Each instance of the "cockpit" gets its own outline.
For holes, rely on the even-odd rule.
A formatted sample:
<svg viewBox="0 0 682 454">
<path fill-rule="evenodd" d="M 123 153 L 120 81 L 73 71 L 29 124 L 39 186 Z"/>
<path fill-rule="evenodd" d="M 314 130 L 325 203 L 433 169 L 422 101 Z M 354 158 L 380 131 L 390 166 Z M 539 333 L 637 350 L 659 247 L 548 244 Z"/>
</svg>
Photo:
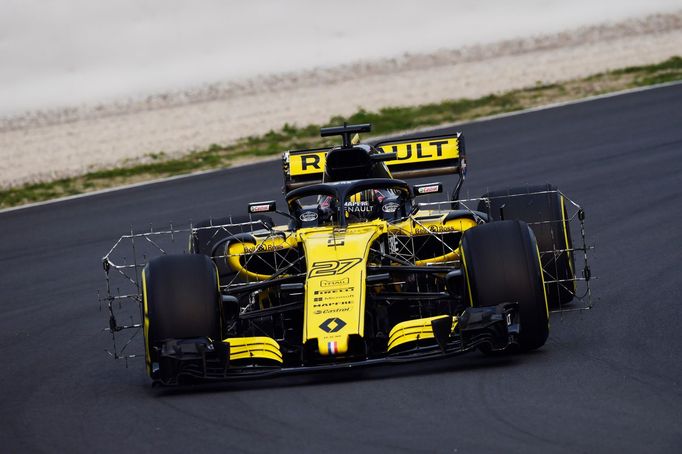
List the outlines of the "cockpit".
<svg viewBox="0 0 682 454">
<path fill-rule="evenodd" d="M 402 219 L 414 212 L 417 206 L 413 201 L 412 193 L 408 184 L 400 180 L 380 178 L 374 178 L 365 180 L 323 183 L 296 189 L 287 194 L 287 202 L 290 214 L 295 220 L 299 228 L 333 225 L 345 226 L 350 223 L 364 222 L 380 219 L 394 221 Z"/>
</svg>

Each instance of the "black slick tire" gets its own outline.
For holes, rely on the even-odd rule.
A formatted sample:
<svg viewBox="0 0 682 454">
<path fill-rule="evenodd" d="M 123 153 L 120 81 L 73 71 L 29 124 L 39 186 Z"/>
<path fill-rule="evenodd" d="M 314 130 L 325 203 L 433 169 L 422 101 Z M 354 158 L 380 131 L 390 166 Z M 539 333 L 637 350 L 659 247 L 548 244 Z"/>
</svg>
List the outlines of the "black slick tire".
<svg viewBox="0 0 682 454">
<path fill-rule="evenodd" d="M 143 270 L 144 337 L 148 375 L 153 379 L 152 363 L 159 363 L 158 348 L 163 341 L 169 339 L 197 338 L 204 337 L 215 339 L 220 335 L 219 290 L 215 265 L 206 255 L 164 255 L 151 260 Z"/>
<path fill-rule="evenodd" d="M 518 302 L 520 330 L 519 335 L 519 346 L 522 351 L 534 350 L 545 344 L 549 333 L 548 312 L 544 286 L 535 237 L 526 223 L 515 220 L 494 222 L 469 229 L 464 233 L 461 244 L 465 274 L 465 292 L 470 304 L 475 307 L 486 307 L 508 302 Z"/>
</svg>

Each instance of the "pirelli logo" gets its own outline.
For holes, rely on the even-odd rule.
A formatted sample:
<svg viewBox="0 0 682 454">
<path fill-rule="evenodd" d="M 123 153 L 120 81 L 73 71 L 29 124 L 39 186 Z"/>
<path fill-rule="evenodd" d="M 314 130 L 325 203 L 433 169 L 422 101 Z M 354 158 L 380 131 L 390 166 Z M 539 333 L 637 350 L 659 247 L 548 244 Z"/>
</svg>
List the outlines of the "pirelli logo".
<svg viewBox="0 0 682 454">
<path fill-rule="evenodd" d="M 395 152 L 397 156 L 395 160 L 386 162 L 389 167 L 398 165 L 455 159 L 459 158 L 459 145 L 457 136 L 434 139 L 428 139 L 410 142 L 383 143 L 378 150 L 387 153 Z M 291 154 L 289 158 L 289 171 L 291 176 L 297 176 L 321 173 L 324 169 L 327 150 L 314 150 L 309 152 Z"/>
</svg>

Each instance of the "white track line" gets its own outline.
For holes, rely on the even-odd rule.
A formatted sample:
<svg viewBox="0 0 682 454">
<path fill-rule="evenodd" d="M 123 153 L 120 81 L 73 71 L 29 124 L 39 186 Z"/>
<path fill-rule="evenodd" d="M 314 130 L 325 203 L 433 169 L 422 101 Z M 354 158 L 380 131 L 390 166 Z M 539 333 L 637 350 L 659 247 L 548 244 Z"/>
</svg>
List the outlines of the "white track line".
<svg viewBox="0 0 682 454">
<path fill-rule="evenodd" d="M 682 81 L 673 81 L 644 87 L 640 87 L 603 94 L 580 99 L 554 103 L 522 110 L 497 114 L 460 122 L 451 123 L 394 133 L 388 136 L 374 137 L 370 141 L 377 141 L 385 137 L 393 137 L 439 129 L 447 128 L 488 121 L 566 106 L 589 102 L 624 95 L 678 85 L 682 85 Z M 183 179 L 213 173 L 227 169 L 231 169 L 246 166 L 255 165 L 265 162 L 278 160 L 282 157 L 278 155 L 271 157 L 260 159 L 256 162 L 241 163 L 225 168 L 208 170 L 158 179 L 79 194 L 7 208 L 0 210 L 0 214 L 46 205 L 59 203 L 71 200 L 119 191 L 176 180 Z"/>
</svg>

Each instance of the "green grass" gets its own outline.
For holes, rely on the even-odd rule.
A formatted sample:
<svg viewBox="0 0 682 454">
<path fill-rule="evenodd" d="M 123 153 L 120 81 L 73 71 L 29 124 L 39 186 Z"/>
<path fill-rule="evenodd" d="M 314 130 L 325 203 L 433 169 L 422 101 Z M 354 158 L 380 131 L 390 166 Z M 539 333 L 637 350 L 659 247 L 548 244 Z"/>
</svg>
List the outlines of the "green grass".
<svg viewBox="0 0 682 454">
<path fill-rule="evenodd" d="M 613 74 L 632 74 L 636 75 L 634 82 L 634 86 L 645 86 L 676 81 L 682 79 L 682 57 L 676 56 L 656 65 L 630 67 L 614 71 Z"/>
<path fill-rule="evenodd" d="M 386 107 L 376 111 L 360 110 L 348 117 L 333 116 L 326 124 L 357 123 L 373 123 L 373 134 L 383 135 L 411 129 L 434 126 L 533 107 L 550 103 L 582 98 L 625 89 L 682 80 L 682 57 L 673 57 L 658 64 L 625 68 L 568 81 L 558 84 L 542 84 L 538 82 L 535 86 L 482 97 L 475 99 L 459 99 L 415 106 Z M 138 182 L 211 169 L 228 167 L 234 162 L 248 158 L 272 156 L 287 150 L 333 145 L 334 141 L 319 138 L 319 130 L 322 125 L 313 124 L 305 126 L 286 124 L 280 129 L 258 136 L 246 137 L 229 146 L 214 144 L 204 150 L 194 151 L 180 157 L 172 158 L 162 151 L 149 153 L 144 163 L 126 162 L 115 168 L 90 172 L 80 176 L 24 185 L 0 190 L 0 207 L 9 207 Z"/>
</svg>

